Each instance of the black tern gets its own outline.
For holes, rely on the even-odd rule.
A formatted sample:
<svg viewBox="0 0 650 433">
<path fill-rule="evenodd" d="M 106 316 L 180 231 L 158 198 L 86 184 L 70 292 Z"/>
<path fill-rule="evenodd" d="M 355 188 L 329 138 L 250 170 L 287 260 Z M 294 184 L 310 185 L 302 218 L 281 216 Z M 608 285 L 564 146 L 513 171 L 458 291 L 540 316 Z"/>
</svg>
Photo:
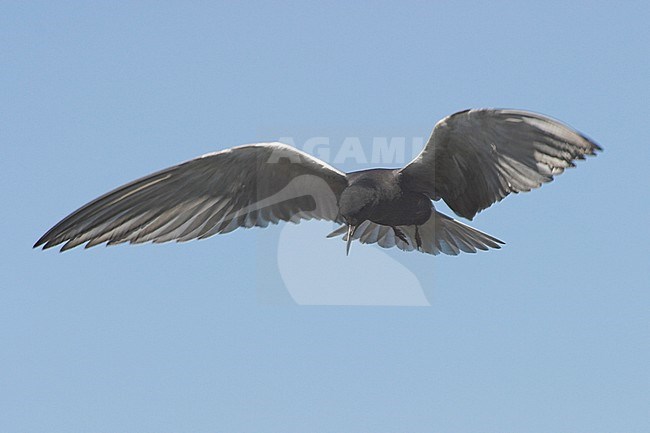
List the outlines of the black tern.
<svg viewBox="0 0 650 433">
<path fill-rule="evenodd" d="M 43 235 L 34 246 L 46 249 L 63 243 L 61 252 L 85 243 L 85 248 L 103 244 L 185 241 L 229 232 L 237 228 L 263 227 L 283 221 L 298 222 L 303 219 L 329 220 L 343 225 L 327 237 L 343 236 L 348 254 L 352 240 L 410 251 L 415 250 L 431 254 L 456 254 L 499 247 L 504 242 L 436 211 L 432 201 L 442 200 L 458 215 L 470 220 L 479 212 L 512 193 L 527 192 L 551 180 L 578 160 L 602 150 L 596 143 L 570 127 L 546 116 L 526 111 L 503 109 L 472 109 L 456 113 L 438 122 L 422 152 L 404 167 L 393 169 L 381 168 L 345 173 L 306 153 L 283 143 L 259 143 L 240 146 L 205 155 L 157 172 L 122 186 L 92 201 L 66 217 Z"/>
</svg>

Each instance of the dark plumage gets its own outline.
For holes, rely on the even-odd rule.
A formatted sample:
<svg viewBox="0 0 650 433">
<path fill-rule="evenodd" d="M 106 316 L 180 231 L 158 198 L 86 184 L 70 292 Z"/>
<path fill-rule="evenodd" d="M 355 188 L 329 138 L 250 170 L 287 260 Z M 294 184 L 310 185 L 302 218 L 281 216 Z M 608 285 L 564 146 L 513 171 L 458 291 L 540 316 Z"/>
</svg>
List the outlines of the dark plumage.
<svg viewBox="0 0 650 433">
<path fill-rule="evenodd" d="M 351 240 L 435 254 L 455 254 L 500 247 L 501 241 L 437 212 L 430 201 L 443 199 L 455 213 L 470 220 L 479 212 L 513 192 L 524 192 L 540 186 L 586 155 L 594 155 L 601 147 L 573 129 L 545 116 L 517 110 L 482 109 L 459 112 L 438 122 L 424 150 L 410 163 L 399 169 L 370 169 L 346 174 L 307 154 L 282 143 L 262 143 L 241 146 L 206 155 L 144 177 L 97 198 L 62 220 L 39 239 L 33 247 L 49 248 L 63 243 L 61 251 L 83 244 L 86 248 L 99 244 L 183 241 L 229 232 L 239 227 L 265 227 L 270 223 L 317 218 L 345 224 L 327 237 L 345 235 L 348 251 Z"/>
</svg>

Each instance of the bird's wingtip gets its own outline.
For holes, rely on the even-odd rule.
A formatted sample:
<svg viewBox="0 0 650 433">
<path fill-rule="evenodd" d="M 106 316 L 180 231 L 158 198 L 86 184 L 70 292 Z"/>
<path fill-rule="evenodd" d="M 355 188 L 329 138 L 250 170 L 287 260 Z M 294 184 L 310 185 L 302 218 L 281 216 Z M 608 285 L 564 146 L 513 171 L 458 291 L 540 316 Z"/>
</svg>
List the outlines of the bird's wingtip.
<svg viewBox="0 0 650 433">
<path fill-rule="evenodd" d="M 48 248 L 44 245 L 46 242 L 47 241 L 43 238 L 45 237 L 41 237 L 33 244 L 32 248 L 35 249 L 42 247 L 41 249 L 45 249 Z"/>
</svg>

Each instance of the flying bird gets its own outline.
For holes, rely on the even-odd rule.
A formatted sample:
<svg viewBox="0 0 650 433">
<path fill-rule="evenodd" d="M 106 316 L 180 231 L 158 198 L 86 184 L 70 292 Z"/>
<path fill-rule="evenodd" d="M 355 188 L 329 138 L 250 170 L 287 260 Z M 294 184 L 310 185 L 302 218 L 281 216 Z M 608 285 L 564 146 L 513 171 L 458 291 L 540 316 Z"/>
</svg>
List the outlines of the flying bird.
<svg viewBox="0 0 650 433">
<path fill-rule="evenodd" d="M 85 243 L 86 248 L 101 244 L 187 241 L 230 232 L 237 228 L 263 227 L 283 221 L 299 222 L 304 219 L 330 220 L 342 225 L 327 237 L 343 236 L 348 254 L 353 239 L 364 243 L 434 254 L 456 254 L 501 247 L 502 241 L 436 211 L 432 201 L 443 200 L 458 216 L 471 220 L 479 212 L 512 193 L 526 192 L 539 187 L 581 159 L 602 149 L 590 139 L 559 121 L 531 112 L 506 109 L 472 109 L 456 113 L 438 121 L 423 151 L 405 167 L 393 169 L 380 168 L 345 173 L 306 153 L 283 143 L 261 143 L 244 145 L 205 155 L 157 172 L 122 186 L 88 203 L 62 220 L 41 237 L 34 246 L 45 249 L 62 244 L 61 252 Z"/>
</svg>

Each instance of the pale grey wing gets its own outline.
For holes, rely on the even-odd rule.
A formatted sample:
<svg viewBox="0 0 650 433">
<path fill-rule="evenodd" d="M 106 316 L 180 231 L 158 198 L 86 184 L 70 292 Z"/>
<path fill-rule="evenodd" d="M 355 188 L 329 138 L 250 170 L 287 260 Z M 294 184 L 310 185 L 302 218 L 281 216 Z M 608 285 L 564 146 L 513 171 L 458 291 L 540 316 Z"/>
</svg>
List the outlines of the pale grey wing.
<svg viewBox="0 0 650 433">
<path fill-rule="evenodd" d="M 562 173 L 565 168 L 574 166 L 574 161 L 595 153 L 602 148 L 582 134 L 555 120 L 535 113 L 515 110 L 495 109 L 478 109 L 464 111 L 451 115 L 437 123 L 427 144 L 419 156 L 401 170 L 404 182 L 412 189 L 426 193 L 434 200 L 443 199 L 455 213 L 471 220 L 480 211 L 510 194 L 528 191 L 552 180 L 554 175 Z"/>
<path fill-rule="evenodd" d="M 262 143 L 241 146 L 203 156 L 152 174 L 118 188 L 94 200 L 65 218 L 40 238 L 34 246 L 48 248 L 65 242 L 62 251 L 85 243 L 89 247 L 106 242 L 112 244 L 127 242 L 136 243 L 149 242 L 184 241 L 229 232 L 238 227 L 265 227 L 270 223 L 314 218 L 336 221 L 338 217 L 338 197 L 347 184 L 345 174 L 317 159 L 288 145 L 277 143 Z"/>
<path fill-rule="evenodd" d="M 498 239 L 464 224 L 434 210 L 430 219 L 418 228 L 421 242 L 420 252 L 436 255 L 442 253 L 455 256 L 461 252 L 474 253 L 480 250 L 487 250 L 491 248 L 499 249 L 503 242 Z M 375 243 L 384 248 L 390 248 L 396 246 L 403 251 L 412 251 L 417 249 L 415 226 L 397 226 L 406 237 L 408 244 L 395 235 L 393 228 L 366 221 L 356 229 L 353 239 L 358 240 L 362 243 L 370 244 Z M 330 237 L 343 235 L 343 239 L 347 241 L 347 226 L 343 226 L 328 235 Z"/>
</svg>

